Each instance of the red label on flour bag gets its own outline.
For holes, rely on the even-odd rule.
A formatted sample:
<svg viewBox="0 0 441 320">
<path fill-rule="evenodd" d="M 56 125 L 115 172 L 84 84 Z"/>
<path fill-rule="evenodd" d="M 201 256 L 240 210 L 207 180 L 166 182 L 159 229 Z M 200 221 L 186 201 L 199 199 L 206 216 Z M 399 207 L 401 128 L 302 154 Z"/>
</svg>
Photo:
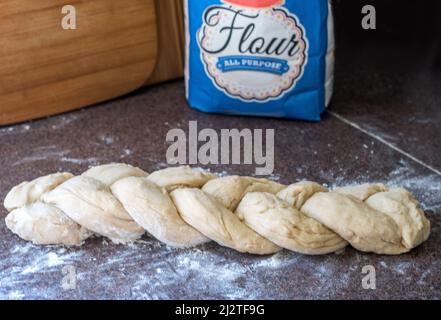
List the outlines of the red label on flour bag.
<svg viewBox="0 0 441 320">
<path fill-rule="evenodd" d="M 283 4 L 284 0 L 224 0 L 223 2 L 229 3 L 234 5 L 247 7 L 256 8 L 262 8 L 274 6 Z"/>
</svg>

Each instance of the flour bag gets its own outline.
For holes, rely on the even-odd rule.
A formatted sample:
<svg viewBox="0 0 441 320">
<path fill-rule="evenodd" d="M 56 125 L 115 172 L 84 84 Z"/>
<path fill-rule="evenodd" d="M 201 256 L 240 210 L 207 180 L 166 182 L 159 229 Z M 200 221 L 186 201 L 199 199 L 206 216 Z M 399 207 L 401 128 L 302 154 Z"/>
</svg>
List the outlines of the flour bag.
<svg viewBox="0 0 441 320">
<path fill-rule="evenodd" d="M 190 106 L 203 112 L 275 117 L 316 121 L 320 120 L 320 115 L 330 102 L 333 88 L 334 58 L 334 32 L 330 0 L 185 0 L 186 6 L 187 59 L 186 68 L 187 99 Z"/>
</svg>

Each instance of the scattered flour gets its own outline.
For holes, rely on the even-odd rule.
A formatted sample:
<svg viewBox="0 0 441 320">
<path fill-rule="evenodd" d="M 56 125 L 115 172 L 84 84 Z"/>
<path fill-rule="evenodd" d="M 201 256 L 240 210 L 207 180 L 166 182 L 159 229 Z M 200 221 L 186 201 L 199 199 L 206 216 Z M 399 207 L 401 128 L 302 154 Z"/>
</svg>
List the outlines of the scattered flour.
<svg viewBox="0 0 441 320">
<path fill-rule="evenodd" d="M 427 270 L 421 274 L 421 275 L 417 282 L 418 285 L 425 285 L 426 283 L 426 278 L 431 275 L 432 271 L 433 270 L 429 269 Z"/>
<path fill-rule="evenodd" d="M 379 277 L 387 277 L 411 287 L 415 284 L 424 285 L 432 283 L 438 274 L 432 271 L 441 269 L 441 262 L 437 260 L 414 263 L 399 257 L 389 257 L 361 254 L 349 248 L 337 254 L 318 257 L 305 256 L 284 250 L 271 256 L 258 257 L 240 254 L 212 243 L 189 249 L 176 249 L 166 246 L 151 238 L 144 238 L 128 246 L 115 245 L 103 238 L 94 237 L 81 248 L 41 247 L 20 240 L 8 250 L 0 252 L 3 268 L 0 273 L 0 299 L 57 298 L 75 298 L 79 292 L 90 298 L 157 299 L 271 299 L 304 298 L 309 299 L 343 297 L 345 292 L 353 292 L 353 285 L 361 287 L 361 267 L 368 264 L 378 266 Z M 441 178 L 435 175 L 419 177 L 406 160 L 402 160 L 390 173 L 386 182 L 391 185 L 407 187 L 421 197 L 426 209 L 432 209 L 440 205 Z M 320 178 L 333 182 L 331 188 L 342 185 L 370 182 L 367 177 L 348 179 L 346 171 L 338 173 L 320 172 Z M 64 291 L 61 285 L 65 265 L 75 267 L 78 290 Z M 156 169 L 168 167 L 167 163 L 158 163 Z M 360 289 L 360 297 L 366 297 L 366 292 Z M 419 274 L 418 279 L 411 279 L 411 274 Z M 220 172 L 219 176 L 226 176 L 228 172 Z M 279 175 L 274 175 L 273 179 L 278 180 Z"/>
<path fill-rule="evenodd" d="M 128 149 L 129 148 L 124 148 L 122 151 L 121 155 L 120 156 L 121 159 L 125 158 L 132 155 L 133 154 L 132 150 Z"/>
<path fill-rule="evenodd" d="M 32 129 L 32 127 L 30 123 L 26 123 L 26 124 L 17 125 L 0 128 L 0 136 L 6 134 L 6 135 L 11 134 L 17 134 L 26 133 Z"/>
<path fill-rule="evenodd" d="M 49 159 L 59 159 L 63 157 L 71 151 L 58 150 L 57 146 L 51 145 L 49 146 L 45 146 L 36 148 L 29 152 L 28 155 L 13 163 L 12 166 L 17 166 L 26 164 L 38 161 L 46 161 Z"/>
<path fill-rule="evenodd" d="M 423 210 L 435 210 L 441 208 L 441 177 L 433 173 L 425 175 L 421 175 L 416 172 L 414 166 L 402 158 L 395 169 L 385 176 L 383 180 L 379 181 L 372 181 L 369 177 L 369 173 L 367 170 L 366 175 L 355 178 L 351 177 L 347 177 L 347 173 L 344 168 L 330 172 L 320 170 L 320 178 L 327 181 L 331 182 L 325 185 L 331 189 L 336 187 L 361 184 L 364 183 L 380 182 L 393 187 L 403 187 L 411 191 L 420 200 Z"/>
<path fill-rule="evenodd" d="M 75 112 L 77 113 L 72 113 L 55 117 L 48 119 L 54 123 L 51 126 L 52 129 L 57 130 L 65 128 L 65 127 L 74 122 L 80 119 L 81 112 Z"/>
<path fill-rule="evenodd" d="M 169 247 L 151 238 L 145 238 L 128 246 L 117 245 L 107 242 L 107 246 L 102 246 L 104 239 L 95 237 L 83 247 L 67 248 L 54 246 L 42 247 L 19 241 L 6 253 L 0 253 L 6 267 L 0 274 L 0 299 L 59 298 L 75 298 L 80 293 L 90 298 L 150 299 L 268 299 L 305 298 L 311 299 L 339 297 L 341 293 L 352 292 L 354 284 L 360 286 L 360 293 L 364 297 L 367 293 L 361 289 L 362 267 L 369 264 L 377 266 L 379 277 L 392 277 L 401 283 L 408 282 L 410 287 L 416 280 L 420 286 L 430 282 L 437 276 L 427 270 L 438 270 L 441 266 L 438 260 L 429 263 L 422 261 L 416 263 L 402 258 L 359 254 L 351 249 L 347 249 L 344 254 L 339 254 L 316 257 L 293 253 L 285 250 L 270 256 L 256 256 L 240 254 L 212 243 L 193 248 L 177 249 Z M 62 287 L 63 271 L 66 266 L 74 267 L 78 290 L 65 291 Z M 413 274 L 421 274 L 417 280 L 409 278 Z"/>
<path fill-rule="evenodd" d="M 20 292 L 15 290 L 16 291 L 12 291 L 8 294 L 8 298 L 11 300 L 22 300 L 25 296 L 24 294 Z"/>
<path fill-rule="evenodd" d="M 99 164 L 100 162 L 98 158 L 94 157 L 86 158 L 75 158 L 63 156 L 60 159 L 62 162 L 71 163 L 79 165 L 86 164 L 92 166 L 100 165 Z"/>
<path fill-rule="evenodd" d="M 406 275 L 410 269 L 411 269 L 412 265 L 410 262 L 402 261 L 404 262 L 400 262 L 396 263 L 393 267 L 393 270 L 397 273 L 401 275 Z"/>
<path fill-rule="evenodd" d="M 98 138 L 107 145 L 110 145 L 114 143 L 116 139 L 112 136 L 108 135 L 102 135 Z"/>
<path fill-rule="evenodd" d="M 400 166 L 390 173 L 387 182 L 390 186 L 398 186 L 405 187 L 421 197 L 420 201 L 421 201 L 423 209 L 428 210 L 434 210 L 441 207 L 441 177 L 435 174 L 431 174 L 426 176 L 418 176 L 405 160 L 400 160 Z"/>
<path fill-rule="evenodd" d="M 47 255 L 47 265 L 48 267 L 52 267 L 57 266 L 63 264 L 63 262 L 58 255 L 54 252 L 49 252 Z"/>
<path fill-rule="evenodd" d="M 30 151 L 27 156 L 21 158 L 17 161 L 12 164 L 12 166 L 20 166 L 39 161 L 57 160 L 62 162 L 75 164 L 80 165 L 86 164 L 89 165 L 97 165 L 100 163 L 99 159 L 95 157 L 85 158 L 79 158 L 71 157 L 70 154 L 73 153 L 69 150 L 59 150 L 57 146 L 53 145 L 38 147 Z"/>
<path fill-rule="evenodd" d="M 166 163 L 168 162 L 157 162 L 154 167 L 154 170 L 159 170 L 164 169 L 170 166 Z M 152 161 L 154 161 L 153 159 Z"/>
</svg>

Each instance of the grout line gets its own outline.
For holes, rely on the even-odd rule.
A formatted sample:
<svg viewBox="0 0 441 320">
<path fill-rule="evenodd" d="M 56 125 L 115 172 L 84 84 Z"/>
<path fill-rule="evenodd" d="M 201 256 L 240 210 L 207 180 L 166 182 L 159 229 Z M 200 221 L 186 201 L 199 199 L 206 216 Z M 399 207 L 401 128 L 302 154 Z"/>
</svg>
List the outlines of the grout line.
<svg viewBox="0 0 441 320">
<path fill-rule="evenodd" d="M 441 176 L 441 171 L 424 162 L 401 149 L 377 135 L 368 131 L 368 130 L 364 129 L 359 125 L 345 118 L 338 114 L 331 111 L 327 111 L 330 115 L 347 124 L 369 136 L 374 139 L 380 142 L 403 155 L 417 163 L 421 165 L 438 175 Z"/>
</svg>

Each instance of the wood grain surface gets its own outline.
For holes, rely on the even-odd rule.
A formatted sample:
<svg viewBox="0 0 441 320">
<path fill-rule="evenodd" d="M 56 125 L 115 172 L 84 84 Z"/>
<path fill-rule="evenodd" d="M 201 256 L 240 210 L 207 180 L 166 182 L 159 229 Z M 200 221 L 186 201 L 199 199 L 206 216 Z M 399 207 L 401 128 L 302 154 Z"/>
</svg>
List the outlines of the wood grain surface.
<svg viewBox="0 0 441 320">
<path fill-rule="evenodd" d="M 158 31 L 158 55 L 156 67 L 152 75 L 147 81 L 147 85 L 159 83 L 165 81 L 183 77 L 184 69 L 185 49 L 184 14 L 184 5 L 182 0 L 155 0 Z"/>
<path fill-rule="evenodd" d="M 143 85 L 152 73 L 156 63 L 157 47 L 156 22 L 154 0 L 100 0 L 86 1 L 76 0 L 68 2 L 77 10 L 77 30 L 64 30 L 61 25 L 63 15 L 61 11 L 66 2 L 62 0 L 5 0 L 0 2 L 0 125 L 8 124 L 59 113 L 106 100 L 125 94 Z"/>
</svg>

